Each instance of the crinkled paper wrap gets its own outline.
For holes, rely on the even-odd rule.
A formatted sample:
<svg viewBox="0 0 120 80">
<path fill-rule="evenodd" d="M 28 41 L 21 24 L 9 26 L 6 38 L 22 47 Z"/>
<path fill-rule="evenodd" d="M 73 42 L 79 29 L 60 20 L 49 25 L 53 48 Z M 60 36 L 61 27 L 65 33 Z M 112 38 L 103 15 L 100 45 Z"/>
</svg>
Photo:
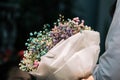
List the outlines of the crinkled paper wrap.
<svg viewBox="0 0 120 80">
<path fill-rule="evenodd" d="M 31 72 L 32 75 L 36 76 L 37 80 L 78 80 L 78 78 L 82 78 L 87 76 L 91 74 L 93 70 L 96 65 L 96 61 L 97 62 L 100 49 L 99 45 L 100 41 L 100 37 L 98 32 L 86 30 L 85 30 L 81 32 L 83 33 L 78 33 L 69 38 L 65 40 L 60 41 L 57 45 L 52 48 L 46 55 L 42 56 L 41 61 L 38 68 L 35 72 Z"/>
</svg>

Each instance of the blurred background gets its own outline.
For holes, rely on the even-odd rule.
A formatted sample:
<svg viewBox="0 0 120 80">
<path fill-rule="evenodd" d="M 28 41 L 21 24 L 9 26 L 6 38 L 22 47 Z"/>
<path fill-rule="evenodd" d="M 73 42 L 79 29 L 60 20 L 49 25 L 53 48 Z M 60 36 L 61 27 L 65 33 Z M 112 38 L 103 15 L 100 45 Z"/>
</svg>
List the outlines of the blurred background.
<svg viewBox="0 0 120 80">
<path fill-rule="evenodd" d="M 29 37 L 29 33 L 31 32 L 38 31 L 42 30 L 43 26 L 43 24 L 49 23 L 51 25 L 59 18 L 59 14 L 61 14 L 65 16 L 65 18 L 71 18 L 78 17 L 81 19 L 85 20 L 85 24 L 89 25 L 90 26 L 95 30 L 100 32 L 101 38 L 101 50 L 100 55 L 104 52 L 105 48 L 105 41 L 106 35 L 110 25 L 112 18 L 112 13 L 114 12 L 114 8 L 116 8 L 112 5 L 114 4 L 116 0 L 0 0 L 0 65 L 6 65 L 6 63 L 11 61 L 12 63 L 8 63 L 11 65 L 14 62 L 14 64 L 18 64 L 20 60 L 24 50 L 26 49 L 25 44 L 26 41 Z"/>
</svg>

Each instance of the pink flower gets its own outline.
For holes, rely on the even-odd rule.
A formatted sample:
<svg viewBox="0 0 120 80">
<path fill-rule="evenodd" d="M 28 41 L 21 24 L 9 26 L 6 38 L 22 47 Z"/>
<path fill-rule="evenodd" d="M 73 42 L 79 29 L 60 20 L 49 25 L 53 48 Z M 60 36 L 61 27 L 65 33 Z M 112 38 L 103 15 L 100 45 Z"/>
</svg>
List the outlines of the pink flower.
<svg viewBox="0 0 120 80">
<path fill-rule="evenodd" d="M 80 21 L 79 18 L 80 17 L 75 17 L 75 19 L 74 17 L 72 21 L 76 22 L 74 23 L 78 25 Z"/>
<path fill-rule="evenodd" d="M 81 21 L 79 19 L 79 17 L 75 17 L 74 19 L 73 17 L 73 21 L 77 22 Z"/>
<path fill-rule="evenodd" d="M 35 69 L 36 68 L 38 67 L 40 62 L 37 60 L 35 60 L 33 65 Z"/>
</svg>

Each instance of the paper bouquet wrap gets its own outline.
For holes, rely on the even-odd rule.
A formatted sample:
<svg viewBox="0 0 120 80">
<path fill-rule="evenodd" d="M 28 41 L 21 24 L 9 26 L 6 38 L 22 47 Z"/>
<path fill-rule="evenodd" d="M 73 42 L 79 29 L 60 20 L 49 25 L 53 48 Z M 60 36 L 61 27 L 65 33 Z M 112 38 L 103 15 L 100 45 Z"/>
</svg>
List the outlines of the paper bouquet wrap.
<svg viewBox="0 0 120 80">
<path fill-rule="evenodd" d="M 36 80 L 78 80 L 82 78 L 84 78 L 90 75 L 92 75 L 91 74 L 93 70 L 96 65 L 96 61 L 97 62 L 100 49 L 99 45 L 100 41 L 99 33 L 97 32 L 96 31 L 83 29 L 82 32 L 78 32 L 71 36 L 65 39 L 62 39 L 51 48 L 46 54 L 41 56 L 39 61 L 38 64 L 37 68 L 34 70 L 28 71 L 38 79 Z M 76 24 L 74 25 L 79 25 L 77 24 Z"/>
</svg>

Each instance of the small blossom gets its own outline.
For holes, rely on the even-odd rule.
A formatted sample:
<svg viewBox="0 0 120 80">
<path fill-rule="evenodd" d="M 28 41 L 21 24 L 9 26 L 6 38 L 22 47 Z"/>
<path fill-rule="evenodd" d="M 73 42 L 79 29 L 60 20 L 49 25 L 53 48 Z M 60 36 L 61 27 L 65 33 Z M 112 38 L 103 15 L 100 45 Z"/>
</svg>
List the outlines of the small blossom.
<svg viewBox="0 0 120 80">
<path fill-rule="evenodd" d="M 33 65 L 34 67 L 35 68 L 39 66 L 39 61 L 37 60 L 35 60 Z"/>
</svg>

